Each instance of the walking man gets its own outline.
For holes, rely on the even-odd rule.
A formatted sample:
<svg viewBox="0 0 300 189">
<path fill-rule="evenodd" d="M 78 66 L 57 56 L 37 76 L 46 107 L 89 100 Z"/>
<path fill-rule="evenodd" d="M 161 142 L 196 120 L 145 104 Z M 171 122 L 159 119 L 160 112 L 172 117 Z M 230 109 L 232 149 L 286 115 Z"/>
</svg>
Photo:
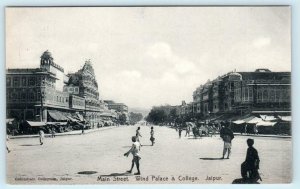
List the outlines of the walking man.
<svg viewBox="0 0 300 189">
<path fill-rule="evenodd" d="M 188 136 L 189 138 L 190 134 L 190 126 L 188 125 L 187 124 L 185 137 Z"/>
<path fill-rule="evenodd" d="M 44 133 L 44 131 L 43 130 L 39 130 L 39 135 L 40 145 L 43 145 L 43 141 L 45 136 Z"/>
<path fill-rule="evenodd" d="M 223 154 L 222 158 L 223 160 L 227 152 L 227 159 L 229 159 L 231 152 L 231 144 L 232 140 L 234 137 L 232 130 L 227 126 L 223 126 L 221 130 L 220 131 L 220 136 L 223 140 L 224 144 L 223 150 Z"/>
<path fill-rule="evenodd" d="M 54 138 L 55 138 L 55 132 L 56 134 L 55 130 L 54 125 L 51 129 L 51 137 Z"/>
<path fill-rule="evenodd" d="M 141 147 L 142 146 L 140 141 L 139 137 L 143 137 L 142 136 L 140 133 L 140 127 L 138 127 L 136 131 L 136 141 L 140 142 L 139 143 Z"/>
<path fill-rule="evenodd" d="M 153 127 L 151 127 L 150 136 L 151 134 L 150 140 L 152 144 L 152 146 L 153 146 L 155 142 L 154 143 L 155 139 L 154 136 L 154 132 Z"/>
<path fill-rule="evenodd" d="M 130 170 L 126 171 L 129 173 L 131 173 L 135 163 L 137 170 L 137 172 L 133 174 L 136 175 L 140 175 L 139 162 L 141 158 L 139 154 L 140 147 L 140 143 L 137 141 L 135 136 L 132 137 L 132 142 L 133 142 L 132 146 L 130 150 L 123 155 L 127 157 L 129 157 L 127 156 L 131 153 L 133 156 L 132 162 Z"/>
<path fill-rule="evenodd" d="M 181 138 L 182 128 L 180 125 L 178 129 L 179 137 L 180 138 Z"/>
</svg>

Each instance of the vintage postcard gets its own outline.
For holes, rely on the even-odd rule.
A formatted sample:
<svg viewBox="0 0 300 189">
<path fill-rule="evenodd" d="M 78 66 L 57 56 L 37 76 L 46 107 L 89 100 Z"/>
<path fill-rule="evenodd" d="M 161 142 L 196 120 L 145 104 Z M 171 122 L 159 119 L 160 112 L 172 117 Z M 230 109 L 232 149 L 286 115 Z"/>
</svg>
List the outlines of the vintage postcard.
<svg viewBox="0 0 300 189">
<path fill-rule="evenodd" d="M 292 183 L 291 84 L 291 6 L 263 6 L 171 7 L 5 7 L 6 39 L 6 136 L 7 183 L 12 184 L 195 184 L 259 184 Z"/>
</svg>

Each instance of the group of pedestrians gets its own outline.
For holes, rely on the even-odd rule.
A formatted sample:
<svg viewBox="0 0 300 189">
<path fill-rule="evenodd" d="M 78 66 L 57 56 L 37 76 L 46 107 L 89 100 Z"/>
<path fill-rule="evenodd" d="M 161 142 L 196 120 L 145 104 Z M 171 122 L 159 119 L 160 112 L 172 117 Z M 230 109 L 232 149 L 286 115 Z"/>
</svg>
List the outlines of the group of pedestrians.
<svg viewBox="0 0 300 189">
<path fill-rule="evenodd" d="M 140 161 L 141 157 L 139 153 L 140 149 L 142 145 L 140 141 L 140 137 L 142 137 L 141 133 L 140 132 L 140 127 L 138 127 L 136 131 L 136 135 L 131 137 L 132 143 L 131 149 L 124 154 L 124 156 L 128 157 L 130 153 L 134 156 L 133 157 L 130 170 L 127 171 L 127 173 L 132 173 L 132 171 L 134 167 L 136 164 L 137 172 L 133 174 L 135 175 L 139 175 L 141 174 L 140 169 Z M 150 134 L 150 139 L 152 146 L 154 145 L 155 141 L 154 135 L 154 131 L 153 127 L 151 127 Z"/>
</svg>

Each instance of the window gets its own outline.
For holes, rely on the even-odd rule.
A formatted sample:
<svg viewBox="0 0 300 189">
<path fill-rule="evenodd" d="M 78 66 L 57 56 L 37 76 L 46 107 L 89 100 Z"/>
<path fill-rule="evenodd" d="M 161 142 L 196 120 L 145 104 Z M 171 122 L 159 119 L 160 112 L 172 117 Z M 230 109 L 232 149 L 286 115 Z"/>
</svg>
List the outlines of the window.
<svg viewBox="0 0 300 189">
<path fill-rule="evenodd" d="M 262 100 L 262 91 L 263 90 L 259 89 L 257 91 L 257 102 L 261 102 Z"/>
<path fill-rule="evenodd" d="M 35 84 L 35 77 L 30 77 L 29 80 L 29 86 L 34 86 Z"/>
<path fill-rule="evenodd" d="M 7 99 L 10 100 L 11 100 L 11 94 L 8 90 L 7 92 Z"/>
<path fill-rule="evenodd" d="M 23 92 L 21 94 L 21 99 L 22 101 L 26 101 L 26 94 L 27 93 Z"/>
<path fill-rule="evenodd" d="M 7 86 L 11 86 L 11 77 L 7 77 L 6 80 L 6 84 Z"/>
<path fill-rule="evenodd" d="M 19 78 L 20 77 L 14 77 L 13 80 L 13 86 L 17 87 L 17 85 L 18 87 L 20 83 Z"/>
<path fill-rule="evenodd" d="M 270 89 L 270 100 L 271 102 L 275 102 L 275 92 L 273 88 L 271 91 Z"/>
<path fill-rule="evenodd" d="M 249 91 L 248 87 L 245 88 L 244 97 L 244 101 L 249 101 Z"/>
<path fill-rule="evenodd" d="M 22 77 L 22 86 L 26 86 L 27 85 L 26 78 L 27 77 Z"/>
<path fill-rule="evenodd" d="M 18 93 L 17 92 L 13 92 L 12 95 L 12 99 L 13 101 L 17 101 L 18 97 Z"/>
<path fill-rule="evenodd" d="M 77 93 L 79 92 L 79 88 L 77 86 L 75 89 L 76 94 Z"/>
<path fill-rule="evenodd" d="M 33 101 L 35 99 L 34 94 L 32 91 L 30 94 L 29 92 L 29 100 Z"/>
<path fill-rule="evenodd" d="M 249 100 L 252 101 L 253 99 L 253 88 L 251 88 L 253 87 L 249 88 Z"/>
<path fill-rule="evenodd" d="M 41 93 L 39 92 L 37 92 L 37 100 L 41 100 Z"/>
<path fill-rule="evenodd" d="M 263 94 L 262 101 L 266 101 L 264 102 L 268 101 L 268 90 L 263 90 Z"/>
</svg>

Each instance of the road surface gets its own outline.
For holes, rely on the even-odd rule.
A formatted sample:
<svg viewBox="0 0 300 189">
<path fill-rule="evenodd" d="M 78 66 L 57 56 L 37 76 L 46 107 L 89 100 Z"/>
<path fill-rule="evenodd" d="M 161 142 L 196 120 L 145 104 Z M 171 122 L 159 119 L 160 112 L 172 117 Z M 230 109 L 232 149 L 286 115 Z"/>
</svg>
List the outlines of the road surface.
<svg viewBox="0 0 300 189">
<path fill-rule="evenodd" d="M 150 126 L 141 126 L 141 144 L 142 142 L 140 167 L 142 175 L 138 177 L 124 173 L 130 168 L 132 156 L 124 157 L 123 154 L 131 148 L 131 136 L 135 135 L 136 126 L 124 126 L 82 135 L 66 136 L 61 136 L 54 138 L 46 138 L 43 145 L 39 145 L 39 138 L 11 139 L 8 144 L 12 151 L 7 154 L 7 179 L 9 183 L 22 184 L 30 183 L 47 184 L 97 184 L 110 183 L 114 184 L 125 183 L 155 183 L 159 184 L 166 183 L 180 183 L 184 184 L 191 183 L 203 183 L 208 184 L 231 183 L 236 179 L 240 178 L 240 165 L 245 159 L 247 147 L 246 140 L 250 137 L 242 136 L 236 136 L 233 141 L 232 152 L 230 159 L 221 160 L 223 143 L 219 136 L 211 137 L 204 137 L 195 139 L 191 136 L 185 137 L 185 131 L 182 132 L 182 138 L 179 139 L 178 134 L 175 130 L 167 127 L 154 127 L 156 142 L 154 146 L 150 146 Z M 263 180 L 261 183 L 287 183 L 291 182 L 292 161 L 292 141 L 288 138 L 262 137 L 253 137 L 255 141 L 254 147 L 258 150 L 261 161 L 260 170 L 261 176 Z"/>
</svg>

